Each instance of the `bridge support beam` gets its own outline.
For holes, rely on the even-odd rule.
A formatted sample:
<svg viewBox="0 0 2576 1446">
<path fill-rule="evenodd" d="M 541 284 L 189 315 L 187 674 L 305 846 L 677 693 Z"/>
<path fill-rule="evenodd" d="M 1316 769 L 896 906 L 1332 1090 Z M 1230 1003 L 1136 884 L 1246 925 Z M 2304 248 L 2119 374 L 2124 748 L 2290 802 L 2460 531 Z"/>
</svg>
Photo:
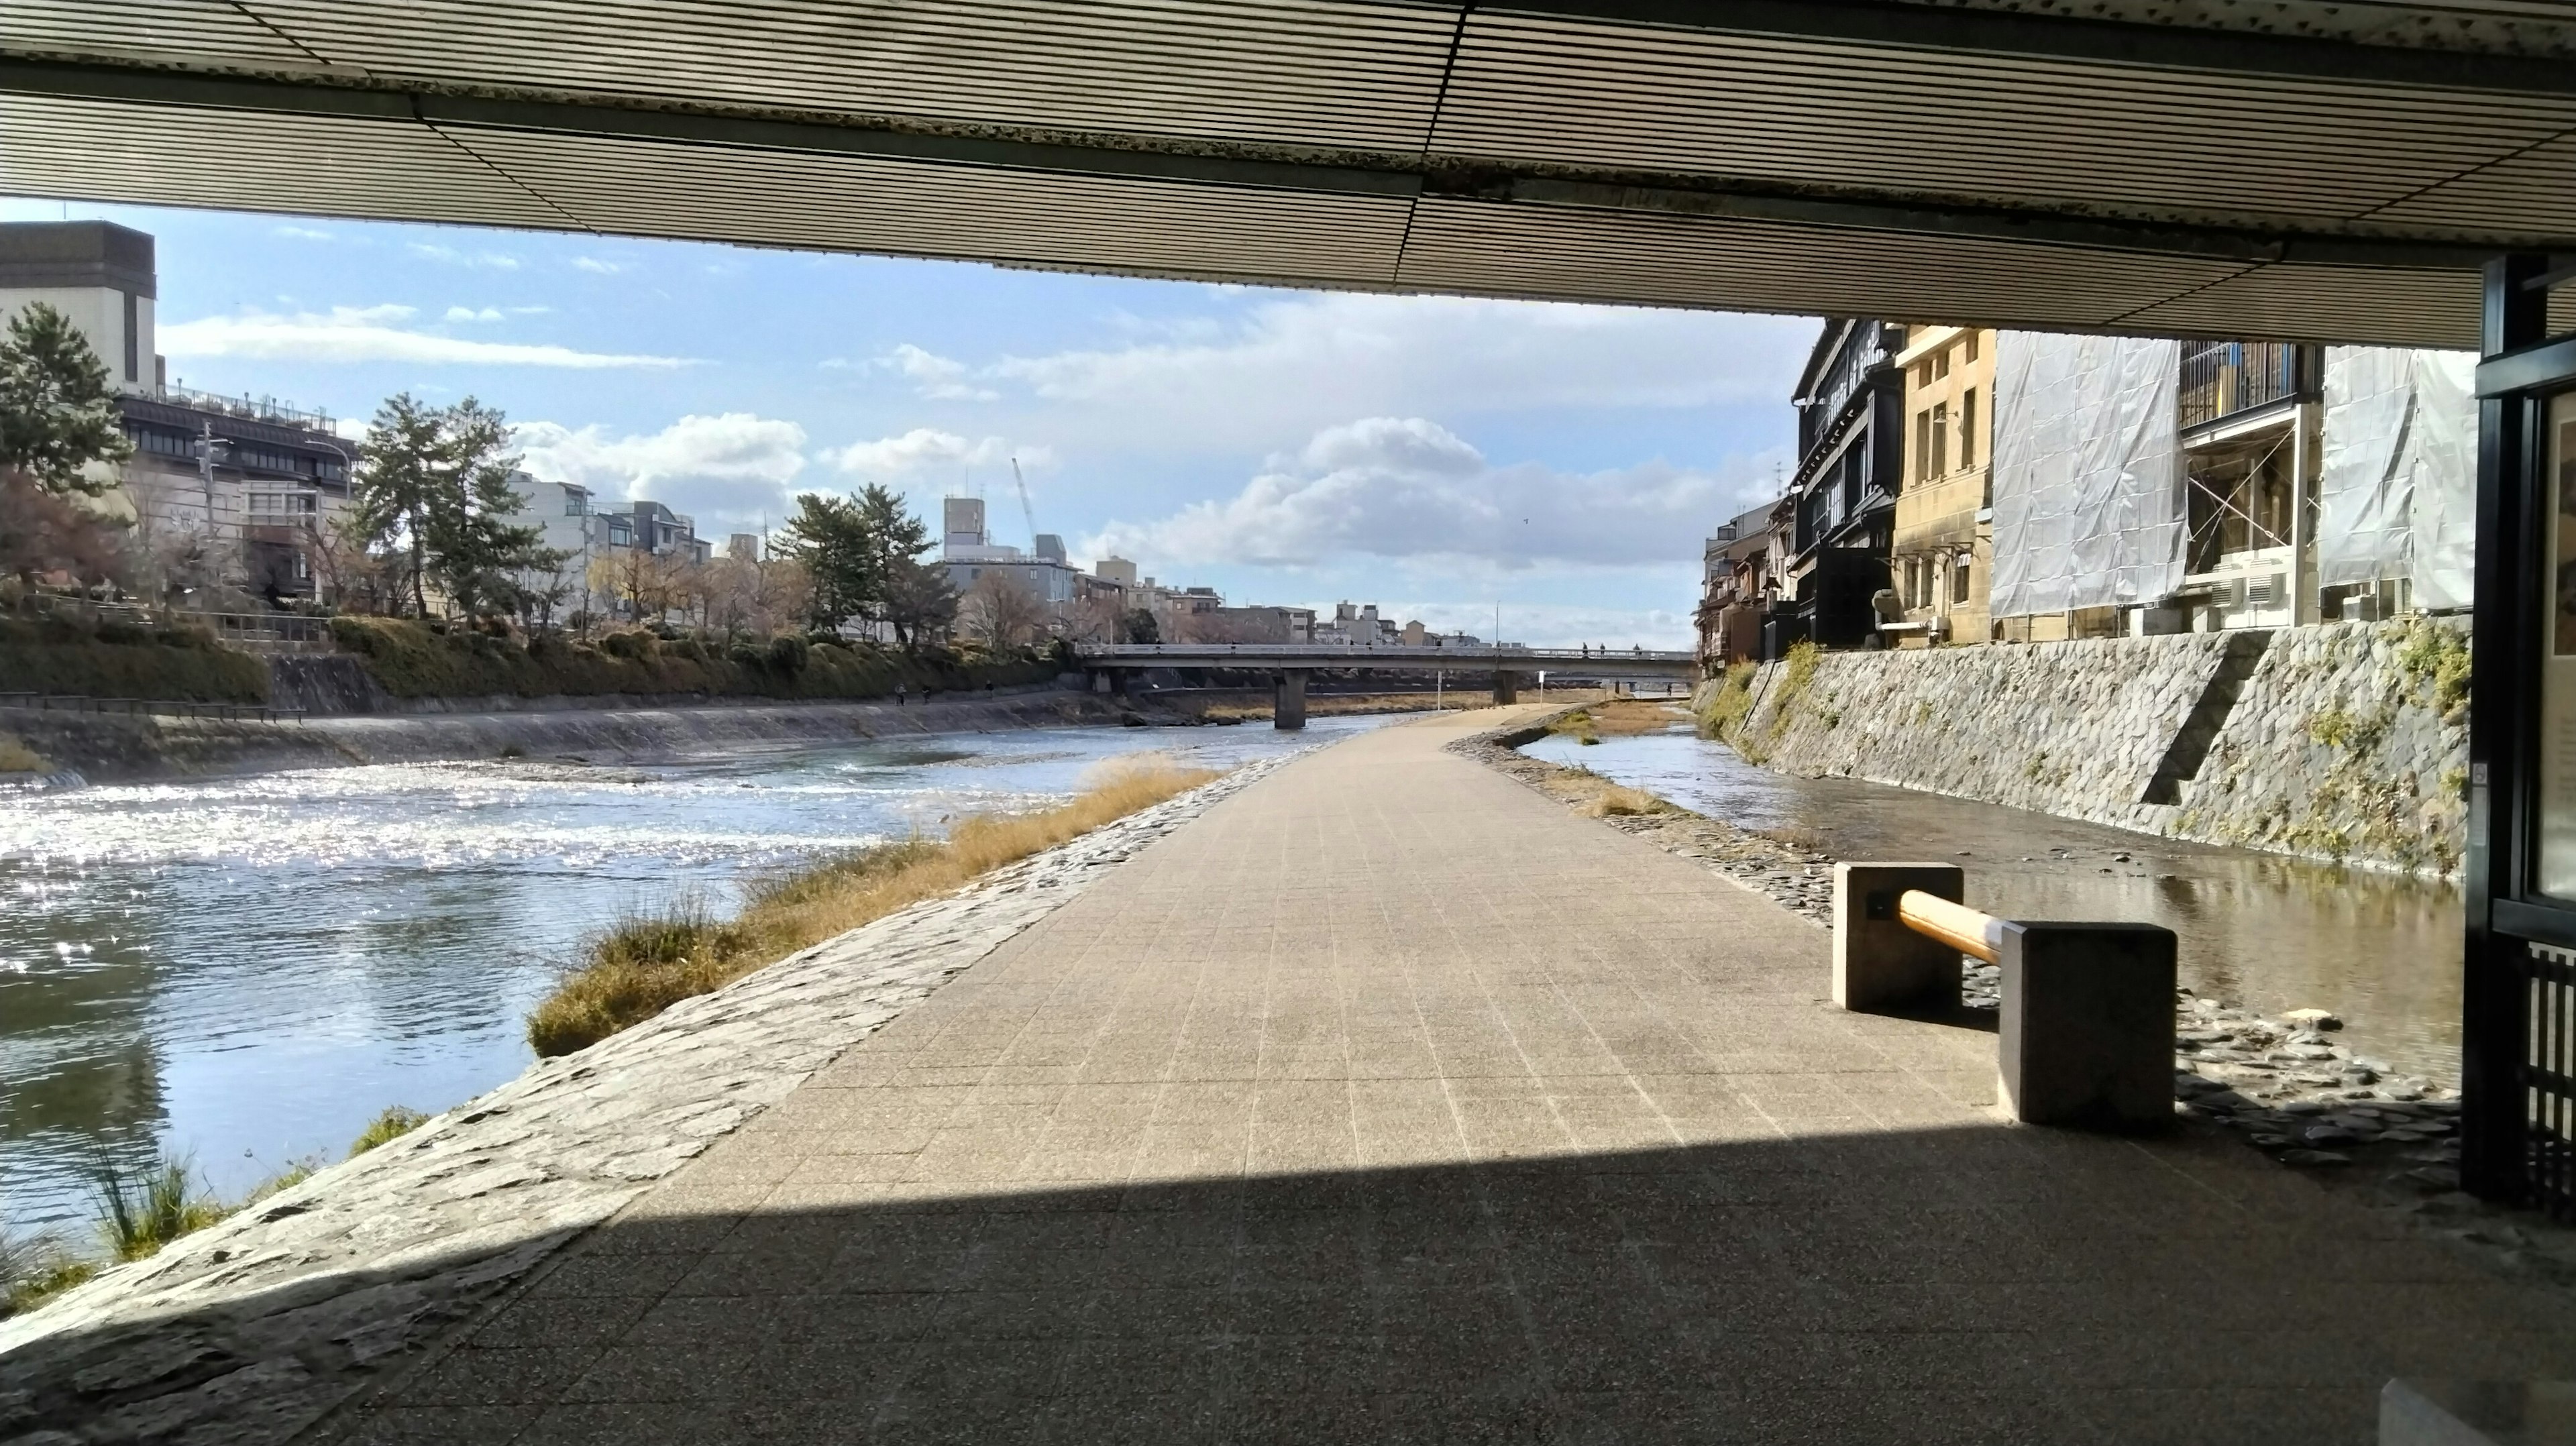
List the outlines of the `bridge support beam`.
<svg viewBox="0 0 2576 1446">
<path fill-rule="evenodd" d="M 1284 670 L 1276 675 L 1274 698 L 1274 728 L 1283 731 L 1300 731 L 1306 725 L 1306 690 L 1308 675 L 1306 670 Z"/>
<path fill-rule="evenodd" d="M 1519 675 L 1508 670 L 1497 670 L 1494 675 L 1493 686 L 1493 700 L 1497 705 L 1516 703 Z"/>
</svg>

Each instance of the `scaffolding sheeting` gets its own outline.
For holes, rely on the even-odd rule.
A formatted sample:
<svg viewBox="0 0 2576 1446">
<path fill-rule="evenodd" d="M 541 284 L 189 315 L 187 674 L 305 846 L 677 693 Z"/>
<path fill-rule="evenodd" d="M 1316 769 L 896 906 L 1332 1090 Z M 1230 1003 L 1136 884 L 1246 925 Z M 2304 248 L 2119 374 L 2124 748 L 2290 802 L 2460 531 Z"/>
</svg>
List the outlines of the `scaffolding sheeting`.
<svg viewBox="0 0 2576 1446">
<path fill-rule="evenodd" d="M 2177 434 L 2178 342 L 2163 340 L 2004 332 L 1998 337 L 1994 404 L 1992 610 L 1998 617 L 2058 612 L 2076 608 L 2157 602 L 2180 588 L 2184 564 L 2183 470 Z"/>
<path fill-rule="evenodd" d="M 2465 608 L 2472 600 L 2477 409 L 2474 393 L 2475 355 L 2464 352 L 2338 347 L 2327 349 L 2324 379 L 2325 414 L 2319 490 L 2317 558 L 2321 585 L 2373 584 L 2389 578 L 2410 578 L 2415 606 L 2430 608 Z"/>
</svg>

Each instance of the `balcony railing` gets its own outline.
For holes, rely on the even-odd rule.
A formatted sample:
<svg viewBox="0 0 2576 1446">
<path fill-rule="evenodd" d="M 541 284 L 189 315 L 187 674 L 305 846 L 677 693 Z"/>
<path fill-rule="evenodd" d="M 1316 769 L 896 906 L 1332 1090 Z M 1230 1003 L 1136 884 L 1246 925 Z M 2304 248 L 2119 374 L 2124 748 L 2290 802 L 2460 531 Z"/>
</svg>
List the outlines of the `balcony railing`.
<svg viewBox="0 0 2576 1446">
<path fill-rule="evenodd" d="M 277 423 L 328 433 L 335 432 L 335 425 L 328 412 L 297 408 L 269 397 L 230 396 L 166 384 L 154 393 L 154 399 L 239 418 Z"/>
<path fill-rule="evenodd" d="M 2286 342 L 2202 341 L 2182 344 L 2178 426 L 2186 431 L 2306 393 L 2310 387 L 2310 348 Z"/>
</svg>

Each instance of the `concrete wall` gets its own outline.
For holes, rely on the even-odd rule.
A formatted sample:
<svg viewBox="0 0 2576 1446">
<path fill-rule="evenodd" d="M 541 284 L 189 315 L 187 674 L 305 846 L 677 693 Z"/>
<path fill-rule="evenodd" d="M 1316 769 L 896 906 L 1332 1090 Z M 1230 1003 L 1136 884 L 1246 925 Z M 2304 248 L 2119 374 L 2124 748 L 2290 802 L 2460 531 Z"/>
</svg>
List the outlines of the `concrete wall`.
<svg viewBox="0 0 2576 1446">
<path fill-rule="evenodd" d="M 2440 622 L 2412 619 L 2377 624 L 2341 623 L 2255 635 L 2203 634 L 1910 651 L 1806 654 L 1701 688 L 1700 714 L 1752 761 L 1800 775 L 1855 777 L 2175 836 L 2394 868 L 2451 873 L 2459 864 L 2464 816 L 2467 637 Z"/>
</svg>

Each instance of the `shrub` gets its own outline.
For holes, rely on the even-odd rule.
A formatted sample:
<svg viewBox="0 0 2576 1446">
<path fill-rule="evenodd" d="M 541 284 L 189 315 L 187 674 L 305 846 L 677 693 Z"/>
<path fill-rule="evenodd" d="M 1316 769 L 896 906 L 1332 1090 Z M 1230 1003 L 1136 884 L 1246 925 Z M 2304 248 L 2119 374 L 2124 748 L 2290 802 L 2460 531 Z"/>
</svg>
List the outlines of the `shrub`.
<svg viewBox="0 0 2576 1446">
<path fill-rule="evenodd" d="M 640 660 L 651 656 L 657 645 L 654 635 L 642 630 L 612 632 L 600 640 L 600 650 L 613 657 L 631 660 Z"/>
<path fill-rule="evenodd" d="M 811 650 L 805 638 L 789 634 L 784 634 L 771 639 L 768 651 L 768 664 L 779 673 L 790 676 L 803 672 L 808 665 Z"/>
</svg>

